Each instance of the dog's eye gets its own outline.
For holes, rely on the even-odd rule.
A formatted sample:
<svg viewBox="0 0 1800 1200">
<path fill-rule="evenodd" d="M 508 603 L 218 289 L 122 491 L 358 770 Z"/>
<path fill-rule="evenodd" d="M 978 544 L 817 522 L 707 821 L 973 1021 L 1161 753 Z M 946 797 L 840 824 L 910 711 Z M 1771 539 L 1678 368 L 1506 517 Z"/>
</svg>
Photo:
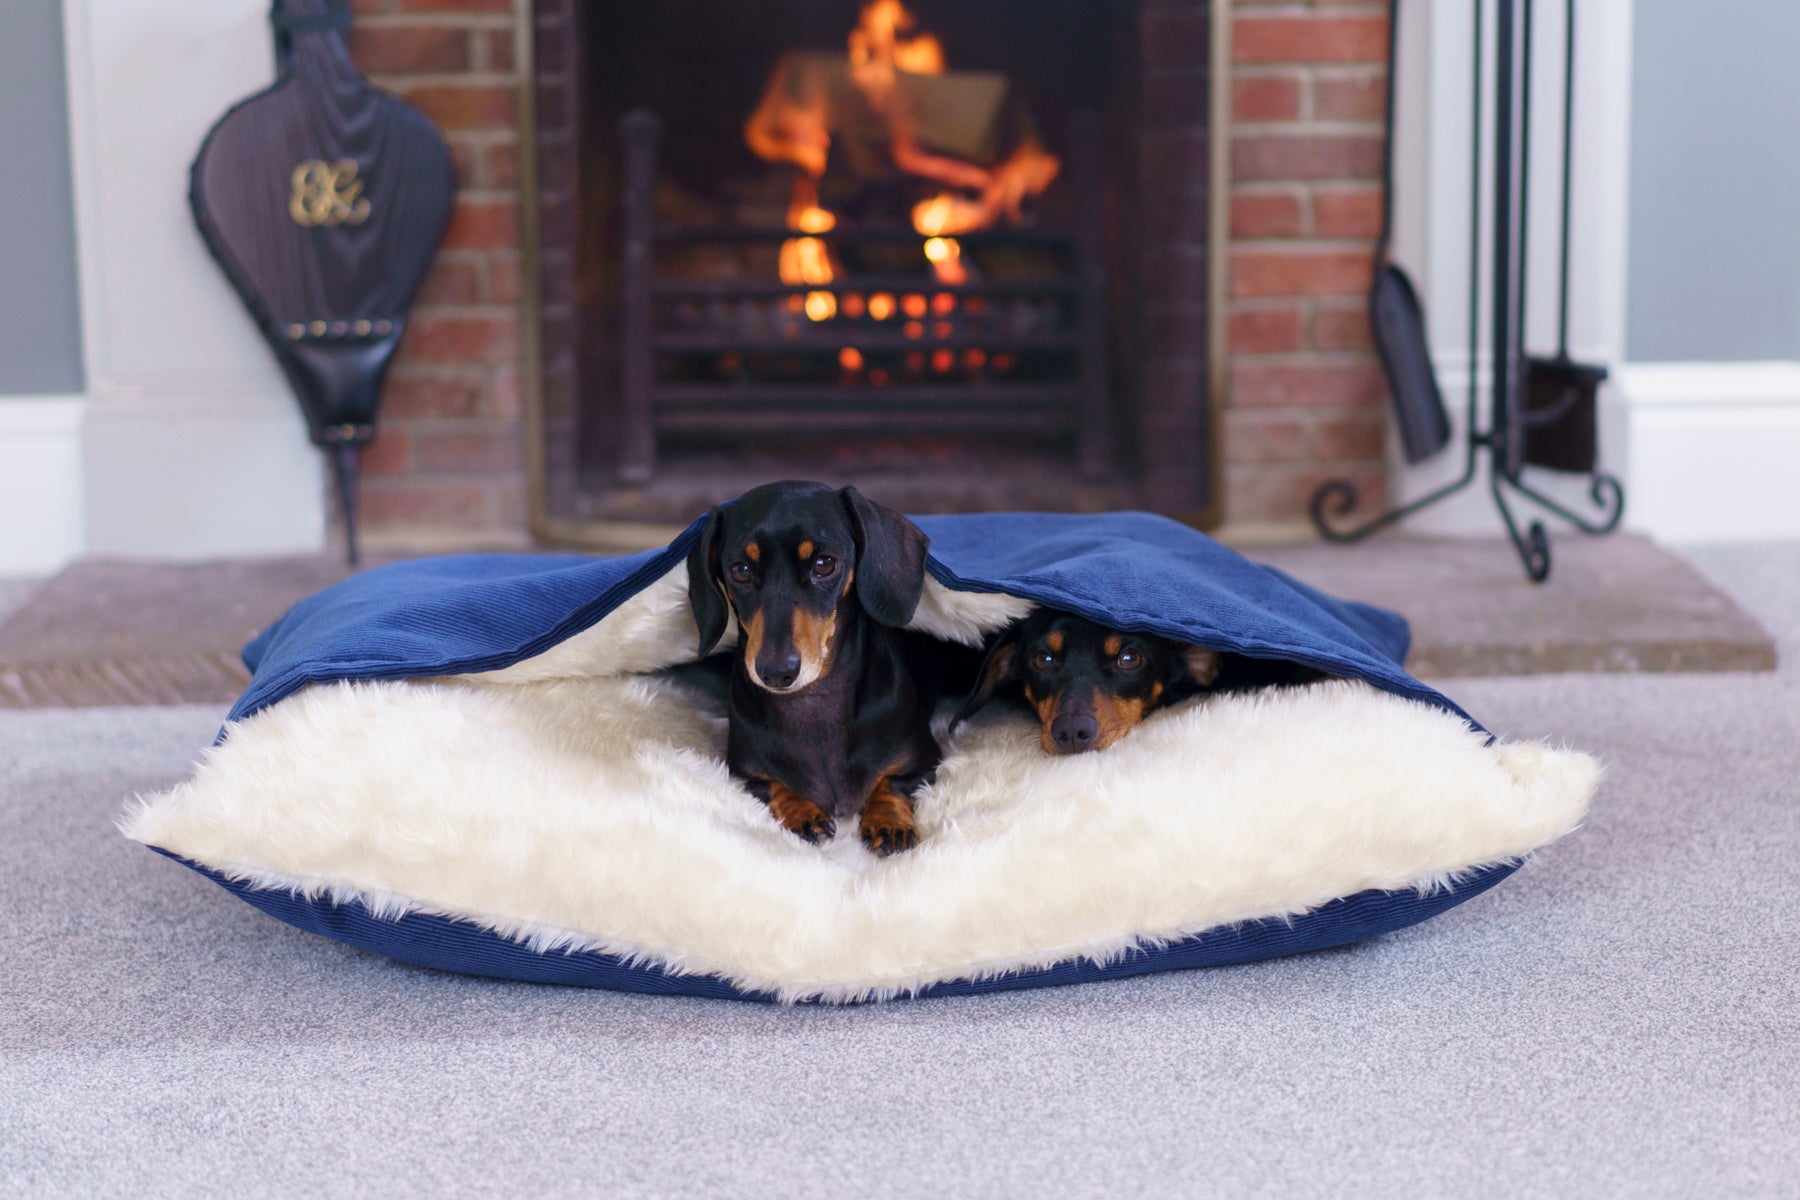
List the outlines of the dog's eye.
<svg viewBox="0 0 1800 1200">
<path fill-rule="evenodd" d="M 1048 671 L 1058 663 L 1058 656 L 1048 651 L 1040 651 L 1031 658 L 1031 664 L 1035 670 Z"/>
<path fill-rule="evenodd" d="M 1140 669 L 1144 664 L 1144 656 L 1138 651 L 1128 649 L 1119 654 L 1115 660 L 1115 664 L 1121 671 L 1134 671 Z"/>
<path fill-rule="evenodd" d="M 749 563 L 742 561 L 738 561 L 730 564 L 727 569 L 728 576 L 734 583 L 747 584 L 752 580 L 752 569 Z"/>
<path fill-rule="evenodd" d="M 839 561 L 831 555 L 819 554 L 812 559 L 811 572 L 813 577 L 820 580 L 827 579 L 835 574 Z"/>
</svg>

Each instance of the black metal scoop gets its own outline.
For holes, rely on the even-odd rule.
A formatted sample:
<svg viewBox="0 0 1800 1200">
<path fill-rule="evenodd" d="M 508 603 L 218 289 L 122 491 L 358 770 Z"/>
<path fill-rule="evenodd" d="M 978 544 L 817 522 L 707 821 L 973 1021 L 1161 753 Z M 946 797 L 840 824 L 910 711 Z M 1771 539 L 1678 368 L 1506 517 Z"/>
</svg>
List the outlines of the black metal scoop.
<svg viewBox="0 0 1800 1200">
<path fill-rule="evenodd" d="M 1406 459 L 1414 464 L 1427 460 L 1446 445 L 1451 435 L 1449 419 L 1431 357 L 1423 306 L 1408 275 L 1389 258 L 1392 226 L 1393 150 L 1399 0 L 1391 0 L 1386 83 L 1387 132 L 1384 143 L 1384 173 L 1382 223 L 1375 254 L 1374 276 L 1369 297 L 1369 315 L 1374 338 L 1392 394 L 1397 425 Z"/>
<path fill-rule="evenodd" d="M 339 489 L 349 562 L 357 562 L 356 501 L 359 448 L 373 438 L 382 381 L 405 329 L 406 314 L 442 239 L 453 206 L 455 183 L 449 152 L 432 122 L 411 103 L 371 87 L 352 66 L 342 36 L 351 19 L 347 0 L 276 0 L 271 16 L 276 32 L 278 78 L 271 87 L 234 105 L 208 132 L 191 169 L 189 205 L 208 248 L 251 313 L 302 405 L 312 441 L 329 452 Z"/>
</svg>

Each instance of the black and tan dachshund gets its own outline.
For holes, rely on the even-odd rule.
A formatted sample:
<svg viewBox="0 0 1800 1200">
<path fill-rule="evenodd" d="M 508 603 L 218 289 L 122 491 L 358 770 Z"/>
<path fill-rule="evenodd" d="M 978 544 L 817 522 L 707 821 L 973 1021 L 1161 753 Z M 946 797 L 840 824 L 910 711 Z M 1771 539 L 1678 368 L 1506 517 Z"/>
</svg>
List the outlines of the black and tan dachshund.
<svg viewBox="0 0 1800 1200">
<path fill-rule="evenodd" d="M 917 845 L 911 795 L 935 770 L 941 754 L 928 726 L 936 692 L 915 678 L 911 639 L 902 632 L 920 600 L 925 579 L 927 538 L 910 520 L 849 488 L 833 489 L 817 483 L 783 482 L 756 487 L 729 505 L 713 509 L 689 559 L 689 595 L 703 657 L 717 645 L 735 613 L 741 642 L 731 660 L 727 695 L 729 768 L 763 801 L 781 826 L 815 844 L 834 835 L 837 818 L 858 812 L 860 837 L 881 857 Z"/>
<path fill-rule="evenodd" d="M 1034 711 L 1041 722 L 1041 747 L 1049 754 L 1064 755 L 1104 749 L 1118 741 L 1152 711 L 1205 692 L 1233 691 L 1320 679 L 1323 674 L 1290 662 L 1252 659 L 1170 640 L 1154 634 L 1117 630 L 1063 611 L 1040 608 L 1002 632 L 990 646 L 976 687 L 955 717 L 953 727 L 972 715 L 997 694 L 1019 698 Z"/>
</svg>

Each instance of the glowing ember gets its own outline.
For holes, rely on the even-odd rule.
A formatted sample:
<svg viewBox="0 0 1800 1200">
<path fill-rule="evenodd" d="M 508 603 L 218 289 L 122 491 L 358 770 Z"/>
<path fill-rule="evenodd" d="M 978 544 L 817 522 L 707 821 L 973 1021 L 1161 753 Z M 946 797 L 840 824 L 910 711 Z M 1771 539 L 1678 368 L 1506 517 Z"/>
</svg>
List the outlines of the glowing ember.
<svg viewBox="0 0 1800 1200">
<path fill-rule="evenodd" d="M 846 347 L 839 352 L 838 359 L 839 365 L 846 371 L 855 372 L 860 371 L 864 365 L 864 358 L 860 351 L 852 347 Z"/>
<path fill-rule="evenodd" d="M 927 311 L 927 302 L 924 296 L 916 294 L 911 294 L 904 297 L 901 303 L 902 310 L 907 317 L 915 319 L 923 318 Z"/>
<path fill-rule="evenodd" d="M 870 317 L 877 321 L 884 321 L 893 316 L 896 310 L 896 303 L 894 297 L 887 293 L 877 293 L 869 297 L 867 305 L 867 310 Z"/>
<path fill-rule="evenodd" d="M 836 226 L 836 219 L 833 214 L 814 203 L 809 203 L 801 206 L 789 215 L 789 227 L 809 233 L 821 233 L 831 231 Z"/>
<path fill-rule="evenodd" d="M 961 249 L 957 240 L 933 236 L 924 243 L 924 252 L 931 264 L 939 282 L 948 286 L 956 286 L 968 281 L 968 272 L 961 259 Z"/>
<path fill-rule="evenodd" d="M 833 273 L 825 243 L 816 238 L 796 238 L 783 243 L 779 259 L 779 273 L 783 283 L 822 285 L 832 283 Z"/>
<path fill-rule="evenodd" d="M 806 294 L 804 305 L 804 312 L 810 320 L 817 322 L 828 320 L 836 314 L 838 305 L 833 293 L 816 291 Z"/>
</svg>

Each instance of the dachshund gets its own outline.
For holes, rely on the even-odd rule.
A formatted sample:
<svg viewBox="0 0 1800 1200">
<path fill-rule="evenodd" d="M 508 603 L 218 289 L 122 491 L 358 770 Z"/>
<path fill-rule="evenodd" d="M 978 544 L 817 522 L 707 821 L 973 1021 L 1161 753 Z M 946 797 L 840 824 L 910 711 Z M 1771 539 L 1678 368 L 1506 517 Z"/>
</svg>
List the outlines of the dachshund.
<svg viewBox="0 0 1800 1200">
<path fill-rule="evenodd" d="M 901 632 L 922 598 L 928 537 L 906 517 L 866 498 L 854 488 L 790 481 L 763 485 L 710 512 L 688 559 L 688 592 L 702 658 L 712 652 L 735 615 L 741 635 L 725 691 L 728 726 L 727 764 L 784 828 L 815 845 L 834 836 L 838 818 L 858 813 L 860 839 L 879 857 L 910 849 L 918 843 L 911 796 L 936 770 L 941 752 L 929 728 L 936 692 L 920 683 L 914 638 Z"/>
<path fill-rule="evenodd" d="M 1002 632 L 990 646 L 976 686 L 952 721 L 952 730 L 999 693 L 1018 697 L 1035 712 L 1041 724 L 1040 744 L 1047 754 L 1066 755 L 1106 749 L 1123 737 L 1150 712 L 1206 692 L 1241 690 L 1324 678 L 1324 674 L 1291 662 L 1248 658 L 1144 633 L 1114 629 L 1066 612 L 1040 608 Z"/>
</svg>

